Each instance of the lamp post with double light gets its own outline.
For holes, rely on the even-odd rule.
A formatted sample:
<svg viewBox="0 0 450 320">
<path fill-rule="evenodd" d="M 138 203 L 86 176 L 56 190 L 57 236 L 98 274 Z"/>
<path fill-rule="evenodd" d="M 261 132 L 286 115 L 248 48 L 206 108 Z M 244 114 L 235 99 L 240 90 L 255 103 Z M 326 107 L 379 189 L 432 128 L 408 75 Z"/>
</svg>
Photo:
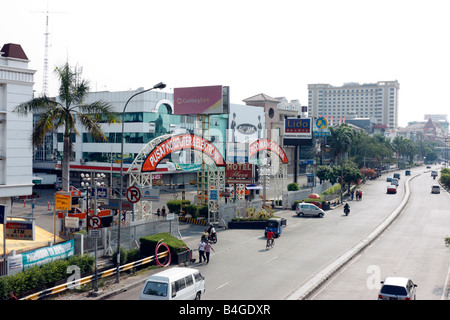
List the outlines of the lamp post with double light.
<svg viewBox="0 0 450 320">
<path fill-rule="evenodd" d="M 119 283 L 120 257 L 120 232 L 121 220 L 120 218 L 122 213 L 123 201 L 123 169 L 124 147 L 124 129 L 125 111 L 129 102 L 136 96 L 155 89 L 164 89 L 166 86 L 166 84 L 162 82 L 159 82 L 151 88 L 138 92 L 134 94 L 127 100 L 123 109 L 122 116 L 121 139 L 121 155 L 120 178 L 120 199 L 119 203 L 118 224 L 118 229 L 117 250 L 117 254 L 116 267 L 117 265 L 116 274 L 116 283 Z"/>
</svg>

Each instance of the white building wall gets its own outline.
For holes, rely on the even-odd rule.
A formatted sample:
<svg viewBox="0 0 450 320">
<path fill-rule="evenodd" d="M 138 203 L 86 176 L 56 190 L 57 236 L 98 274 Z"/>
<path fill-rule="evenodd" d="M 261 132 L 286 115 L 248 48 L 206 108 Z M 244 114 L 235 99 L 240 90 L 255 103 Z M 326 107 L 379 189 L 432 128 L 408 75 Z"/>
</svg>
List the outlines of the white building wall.
<svg viewBox="0 0 450 320">
<path fill-rule="evenodd" d="M 10 210 L 11 197 L 32 194 L 32 146 L 31 138 L 32 134 L 32 115 L 22 116 L 12 113 L 13 109 L 22 102 L 28 101 L 33 98 L 33 76 L 36 71 L 28 69 L 28 60 L 24 60 L 0 56 L 0 204 L 6 204 L 8 209 Z"/>
</svg>

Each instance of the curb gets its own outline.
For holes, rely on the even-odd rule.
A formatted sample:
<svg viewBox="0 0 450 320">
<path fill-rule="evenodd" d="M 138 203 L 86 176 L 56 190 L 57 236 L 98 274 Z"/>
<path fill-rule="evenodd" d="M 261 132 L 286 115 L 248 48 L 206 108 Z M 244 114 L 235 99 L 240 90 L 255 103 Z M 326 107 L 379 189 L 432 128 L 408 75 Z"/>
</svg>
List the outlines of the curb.
<svg viewBox="0 0 450 320">
<path fill-rule="evenodd" d="M 288 300 L 306 300 L 318 289 L 338 271 L 358 254 L 363 250 L 377 238 L 397 217 L 400 214 L 410 198 L 410 187 L 409 185 L 410 181 L 421 174 L 416 174 L 408 179 L 405 185 L 405 194 L 399 206 L 389 215 L 387 219 L 383 222 L 365 238 L 326 267 L 317 273 L 303 284 L 291 294 L 284 299 Z"/>
</svg>

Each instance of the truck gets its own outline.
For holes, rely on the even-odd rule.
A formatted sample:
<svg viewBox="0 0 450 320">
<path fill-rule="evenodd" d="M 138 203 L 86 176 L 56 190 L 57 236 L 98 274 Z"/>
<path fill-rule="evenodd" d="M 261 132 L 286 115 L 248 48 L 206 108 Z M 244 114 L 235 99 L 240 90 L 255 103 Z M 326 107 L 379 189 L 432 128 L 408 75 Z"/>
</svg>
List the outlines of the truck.
<svg viewBox="0 0 450 320">
<path fill-rule="evenodd" d="M 34 173 L 33 176 L 33 180 L 35 184 L 39 184 L 45 186 L 50 186 L 54 187 L 56 182 L 57 182 L 57 176 L 56 174 L 38 173 Z"/>
</svg>

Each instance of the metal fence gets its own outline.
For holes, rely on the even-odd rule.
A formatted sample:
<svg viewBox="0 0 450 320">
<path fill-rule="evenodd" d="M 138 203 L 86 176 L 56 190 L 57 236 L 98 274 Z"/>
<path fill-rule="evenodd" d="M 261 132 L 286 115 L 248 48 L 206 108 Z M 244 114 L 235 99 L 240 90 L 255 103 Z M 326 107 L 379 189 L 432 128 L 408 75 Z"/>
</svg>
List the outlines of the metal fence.
<svg viewBox="0 0 450 320">
<path fill-rule="evenodd" d="M 122 225 L 120 229 L 120 246 L 127 250 L 140 247 L 139 240 L 142 237 L 159 233 L 169 233 L 176 237 L 180 237 L 179 230 L 179 223 L 177 219 L 170 220 L 156 219 L 151 220 L 134 222 L 126 225 Z M 111 256 L 117 249 L 118 227 L 102 228 L 103 233 L 101 238 L 97 240 L 97 250 L 99 256 Z M 92 253 L 95 249 L 95 240 L 90 238 L 85 235 L 80 234 L 75 237 L 75 254 L 81 254 L 87 252 Z"/>
</svg>

